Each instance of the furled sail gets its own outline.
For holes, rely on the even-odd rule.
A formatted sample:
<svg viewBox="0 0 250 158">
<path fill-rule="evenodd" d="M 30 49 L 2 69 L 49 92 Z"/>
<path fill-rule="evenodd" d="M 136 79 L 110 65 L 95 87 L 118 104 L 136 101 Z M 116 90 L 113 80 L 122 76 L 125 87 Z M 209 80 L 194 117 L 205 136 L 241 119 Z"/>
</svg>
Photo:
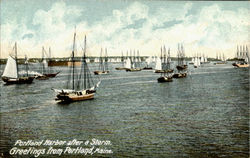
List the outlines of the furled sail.
<svg viewBox="0 0 250 158">
<path fill-rule="evenodd" d="M 17 68 L 16 61 L 13 57 L 9 56 L 7 62 L 7 63 L 2 76 L 5 77 L 14 78 L 18 78 Z"/>
</svg>

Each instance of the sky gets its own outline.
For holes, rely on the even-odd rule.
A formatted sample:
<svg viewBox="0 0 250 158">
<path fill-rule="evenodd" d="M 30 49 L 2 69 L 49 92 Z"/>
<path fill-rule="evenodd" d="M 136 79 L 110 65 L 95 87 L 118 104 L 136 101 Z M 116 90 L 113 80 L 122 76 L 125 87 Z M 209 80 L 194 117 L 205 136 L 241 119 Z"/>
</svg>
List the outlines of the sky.
<svg viewBox="0 0 250 158">
<path fill-rule="evenodd" d="M 150 0 L 140 0 L 136 1 L 128 0 L 0 0 L 0 33 L 1 51 L 0 58 L 7 58 L 9 54 L 13 54 L 13 47 L 15 42 L 17 42 L 18 48 L 18 56 L 23 58 L 26 54 L 29 58 L 42 56 L 42 47 L 44 46 L 47 51 L 51 47 L 52 57 L 69 57 L 72 50 L 74 32 L 76 32 L 76 51 L 78 56 L 82 56 L 82 50 L 84 46 L 84 37 L 86 34 L 87 40 L 87 52 L 89 56 L 99 56 L 101 48 L 107 48 L 109 56 L 120 56 L 122 52 L 126 55 L 127 51 L 139 50 L 140 54 L 144 56 L 159 55 L 161 47 L 164 46 L 171 51 L 171 56 L 176 56 L 178 42 L 184 46 L 186 56 L 193 56 L 197 54 L 204 54 L 209 57 L 215 57 L 217 53 L 224 53 L 227 58 L 235 57 L 237 45 L 247 45 L 250 50 L 250 2 L 246 1 L 176 1 Z"/>
</svg>

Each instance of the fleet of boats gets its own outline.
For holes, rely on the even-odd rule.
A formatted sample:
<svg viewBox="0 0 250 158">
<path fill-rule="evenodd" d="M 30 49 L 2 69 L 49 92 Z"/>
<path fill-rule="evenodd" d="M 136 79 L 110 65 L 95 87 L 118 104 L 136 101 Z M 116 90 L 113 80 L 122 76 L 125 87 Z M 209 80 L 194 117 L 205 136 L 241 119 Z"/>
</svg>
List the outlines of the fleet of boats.
<svg viewBox="0 0 250 158">
<path fill-rule="evenodd" d="M 236 59 L 235 57 L 236 61 L 236 62 L 232 64 L 233 66 L 238 67 L 249 67 L 249 58 L 248 47 L 246 46 L 240 46 L 240 51 L 237 45 Z"/>
<path fill-rule="evenodd" d="M 103 74 L 107 74 L 110 72 L 108 68 L 108 59 L 107 48 L 105 49 L 105 53 L 103 57 L 103 49 L 101 49 L 99 61 L 99 69 L 93 72 L 90 71 L 88 67 L 86 53 L 86 35 L 84 41 L 84 46 L 83 55 L 80 62 L 76 60 L 75 53 L 76 32 L 75 31 L 73 41 L 73 46 L 71 55 L 69 59 L 69 63 L 68 67 L 70 76 L 69 74 L 68 80 L 64 88 L 58 89 L 53 89 L 56 93 L 56 100 L 63 102 L 68 102 L 88 100 L 93 99 L 98 87 L 101 82 L 99 78 L 96 79 L 92 77 L 92 74 L 99 75 Z M 172 60 L 171 62 L 170 47 L 167 51 L 165 46 L 161 47 L 160 57 L 154 56 L 148 57 L 143 63 L 139 55 L 139 51 L 135 52 L 130 51 L 130 57 L 127 51 L 127 57 L 124 57 L 122 52 L 121 60 L 120 61 L 122 66 L 114 69 L 119 70 L 125 70 L 129 72 L 145 70 L 150 70 L 156 73 L 160 73 L 160 77 L 156 79 L 159 83 L 168 82 L 172 82 L 174 78 L 182 78 L 187 77 L 187 68 L 188 68 L 185 55 L 184 48 L 182 44 L 178 44 L 177 57 L 177 64 L 174 71 L 174 66 Z M 7 84 L 27 84 L 32 83 L 35 78 L 39 80 L 43 80 L 47 79 L 51 77 L 55 77 L 60 71 L 54 72 L 48 66 L 47 60 L 45 57 L 47 53 L 43 46 L 42 51 L 42 59 L 40 62 L 40 72 L 29 71 L 29 64 L 27 56 L 25 56 L 23 67 L 19 67 L 17 56 L 18 52 L 16 42 L 13 49 L 14 55 L 9 55 L 2 76 L 2 80 Z M 236 67 L 249 67 L 249 55 L 247 46 L 237 46 L 235 61 L 232 65 Z M 194 66 L 194 68 L 198 68 L 203 64 L 209 63 L 208 59 L 204 56 L 198 56 L 197 54 L 195 58 L 194 56 L 189 64 Z M 225 56 L 223 55 L 217 56 L 218 58 L 216 64 L 226 64 Z M 50 61 L 51 55 L 51 50 L 49 47 L 49 59 Z M 76 69 L 76 66 L 80 66 L 80 68 Z M 144 63 L 145 67 L 141 68 Z M 154 64 L 156 66 L 153 68 Z"/>
</svg>

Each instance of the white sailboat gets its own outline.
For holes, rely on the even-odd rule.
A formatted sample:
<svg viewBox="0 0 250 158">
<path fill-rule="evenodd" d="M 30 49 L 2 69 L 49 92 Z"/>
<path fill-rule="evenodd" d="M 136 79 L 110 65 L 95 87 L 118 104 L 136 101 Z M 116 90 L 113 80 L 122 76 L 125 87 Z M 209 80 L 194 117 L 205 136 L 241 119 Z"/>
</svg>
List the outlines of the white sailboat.
<svg viewBox="0 0 250 158">
<path fill-rule="evenodd" d="M 151 68 L 150 66 L 153 61 L 152 56 L 148 57 L 145 61 L 146 63 L 146 67 L 143 68 L 143 70 L 152 70 L 152 66 Z"/>
<path fill-rule="evenodd" d="M 16 42 L 14 47 L 15 51 L 15 57 L 9 56 L 7 62 L 2 76 L 2 80 L 7 84 L 17 84 L 32 83 L 34 78 L 36 78 L 33 76 L 29 76 L 28 71 L 28 69 L 26 69 L 26 73 L 22 74 L 24 75 L 19 74 L 18 64 L 17 59 L 17 45 Z"/>
</svg>

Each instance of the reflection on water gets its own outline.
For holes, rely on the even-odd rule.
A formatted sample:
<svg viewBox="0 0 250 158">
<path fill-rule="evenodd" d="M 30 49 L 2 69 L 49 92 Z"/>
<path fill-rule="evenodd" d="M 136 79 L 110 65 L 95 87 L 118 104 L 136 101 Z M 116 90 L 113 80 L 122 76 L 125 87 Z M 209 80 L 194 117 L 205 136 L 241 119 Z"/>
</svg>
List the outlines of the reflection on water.
<svg viewBox="0 0 250 158">
<path fill-rule="evenodd" d="M 110 140 L 112 143 L 113 156 L 118 157 L 129 156 L 133 157 L 138 156 L 157 157 L 248 157 L 248 152 L 249 146 L 248 141 L 249 127 L 248 123 L 249 115 L 248 111 L 249 99 L 249 69 L 238 69 L 234 68 L 230 65 L 213 65 L 211 64 L 197 69 L 189 68 L 189 77 L 176 80 L 170 83 L 157 83 L 156 80 L 159 75 L 149 71 L 133 72 L 117 71 L 113 68 L 111 74 L 101 76 L 102 82 L 96 95 L 94 100 L 79 102 L 68 104 L 58 104 L 54 99 L 55 95 L 51 88 L 62 88 L 62 85 L 66 82 L 68 73 L 66 67 L 60 67 L 61 73 L 55 78 L 48 80 L 41 81 L 35 80 L 33 84 L 27 85 L 3 85 L 2 80 L 0 84 L 1 92 L 1 98 L 0 102 L 1 108 L 1 152 L 7 152 L 12 147 L 14 142 L 18 139 L 26 140 L 30 139 L 37 140 L 48 139 L 57 140 L 71 140 L 73 139 L 84 140 L 95 138 L 102 140 Z"/>
</svg>

